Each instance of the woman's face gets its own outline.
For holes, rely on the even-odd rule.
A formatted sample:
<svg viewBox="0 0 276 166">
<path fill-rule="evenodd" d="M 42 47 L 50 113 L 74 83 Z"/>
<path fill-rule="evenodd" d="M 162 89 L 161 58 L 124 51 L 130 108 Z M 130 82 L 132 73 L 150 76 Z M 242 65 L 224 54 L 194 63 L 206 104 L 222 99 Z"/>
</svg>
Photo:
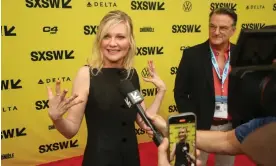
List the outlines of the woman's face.
<svg viewBox="0 0 276 166">
<path fill-rule="evenodd" d="M 100 48 L 100 50 L 103 55 L 103 57 L 104 65 L 107 66 L 122 65 L 124 59 L 128 54 L 129 49 L 130 47 L 129 36 L 126 25 L 125 23 L 120 23 L 109 29 L 107 33 L 102 40 Z"/>
<path fill-rule="evenodd" d="M 180 130 L 179 128 L 179 131 L 178 135 L 180 140 L 185 140 L 187 136 L 187 130 L 185 128 L 181 128 Z"/>
</svg>

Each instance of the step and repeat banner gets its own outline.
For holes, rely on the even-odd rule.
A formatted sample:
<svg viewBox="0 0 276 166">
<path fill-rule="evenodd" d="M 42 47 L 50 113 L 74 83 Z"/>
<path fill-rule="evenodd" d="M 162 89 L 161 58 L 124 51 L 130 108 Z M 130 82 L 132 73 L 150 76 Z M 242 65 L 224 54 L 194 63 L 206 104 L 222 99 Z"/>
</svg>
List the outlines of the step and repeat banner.
<svg viewBox="0 0 276 166">
<path fill-rule="evenodd" d="M 69 140 L 63 137 L 54 127 L 47 113 L 48 105 L 46 85 L 54 87 L 55 81 L 59 79 L 62 83 L 62 88 L 68 88 L 70 94 L 72 83 L 77 71 L 80 67 L 86 64 L 87 60 L 91 55 L 92 45 L 100 20 L 110 10 L 122 10 L 129 14 L 133 20 L 135 37 L 137 44 L 137 54 L 135 58 L 135 66 L 141 78 L 146 72 L 147 60 L 153 60 L 160 76 L 166 83 L 168 89 L 160 113 L 164 118 L 177 113 L 173 95 L 174 80 L 178 65 L 184 49 L 206 41 L 208 37 L 208 19 L 210 11 L 219 7 L 228 7 L 237 12 L 238 16 L 237 31 L 231 41 L 235 44 L 241 28 L 258 29 L 266 25 L 276 24 L 276 0 L 245 0 L 241 1 L 207 0 L 98 0 L 2 0 L 2 21 L 1 25 L 2 43 L 2 73 L 1 88 L 2 100 L 1 159 L 3 166 L 30 166 L 82 155 L 86 144 L 87 133 L 85 119 L 78 134 L 73 138 Z M 145 101 L 148 107 L 153 100 L 157 91 L 153 84 L 147 83 L 141 79 L 141 92 L 145 97 Z M 136 133 L 140 143 L 151 141 L 142 129 L 137 126 Z"/>
</svg>

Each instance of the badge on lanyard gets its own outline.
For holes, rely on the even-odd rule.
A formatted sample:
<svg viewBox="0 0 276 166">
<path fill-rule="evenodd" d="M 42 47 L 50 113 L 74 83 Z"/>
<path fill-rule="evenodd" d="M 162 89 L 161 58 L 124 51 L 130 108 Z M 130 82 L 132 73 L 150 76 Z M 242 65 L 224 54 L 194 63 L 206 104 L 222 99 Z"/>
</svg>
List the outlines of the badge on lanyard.
<svg viewBox="0 0 276 166">
<path fill-rule="evenodd" d="M 227 104 L 227 97 L 225 96 L 216 96 L 215 111 L 214 117 L 219 118 L 226 118 L 228 117 Z M 223 86 L 226 79 L 228 75 L 228 73 L 230 66 L 230 50 L 229 53 L 229 57 L 226 63 L 221 77 L 220 72 L 220 70 L 214 54 L 212 49 L 210 46 L 211 54 L 211 60 L 218 77 L 220 79 L 221 83 L 221 88 L 223 92 Z"/>
<path fill-rule="evenodd" d="M 225 96 L 216 96 L 215 108 L 214 117 L 217 118 L 221 118 L 226 119 L 228 116 L 227 97 Z"/>
</svg>

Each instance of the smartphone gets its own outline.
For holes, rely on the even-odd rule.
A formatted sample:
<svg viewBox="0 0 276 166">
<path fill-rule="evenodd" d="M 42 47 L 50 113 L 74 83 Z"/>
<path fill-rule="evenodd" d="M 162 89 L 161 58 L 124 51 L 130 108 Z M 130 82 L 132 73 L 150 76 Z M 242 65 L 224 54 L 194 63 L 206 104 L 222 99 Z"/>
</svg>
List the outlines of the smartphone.
<svg viewBox="0 0 276 166">
<path fill-rule="evenodd" d="M 168 120 L 169 128 L 169 146 L 170 144 L 169 151 L 169 160 L 171 165 L 174 166 L 196 166 L 196 116 L 195 114 L 191 112 L 186 112 L 188 113 L 182 113 L 175 115 L 173 115 L 169 116 Z"/>
</svg>

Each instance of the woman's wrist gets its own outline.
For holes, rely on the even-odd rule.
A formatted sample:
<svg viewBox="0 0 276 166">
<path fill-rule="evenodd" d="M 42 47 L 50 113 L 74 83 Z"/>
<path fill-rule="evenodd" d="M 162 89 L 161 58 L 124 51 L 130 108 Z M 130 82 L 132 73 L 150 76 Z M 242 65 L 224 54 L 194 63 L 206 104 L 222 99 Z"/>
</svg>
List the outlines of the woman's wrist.
<svg viewBox="0 0 276 166">
<path fill-rule="evenodd" d="M 54 121 L 54 123 L 63 119 L 63 116 L 53 116 L 49 114 L 49 116 L 52 121 L 53 123 Z"/>
<path fill-rule="evenodd" d="M 164 87 L 162 88 L 158 88 L 158 92 L 166 92 L 166 88 Z"/>
<path fill-rule="evenodd" d="M 166 90 L 166 88 L 157 88 L 157 94 L 165 94 Z"/>
<path fill-rule="evenodd" d="M 156 97 L 162 100 L 166 92 L 166 89 L 158 89 L 157 92 Z"/>
</svg>

